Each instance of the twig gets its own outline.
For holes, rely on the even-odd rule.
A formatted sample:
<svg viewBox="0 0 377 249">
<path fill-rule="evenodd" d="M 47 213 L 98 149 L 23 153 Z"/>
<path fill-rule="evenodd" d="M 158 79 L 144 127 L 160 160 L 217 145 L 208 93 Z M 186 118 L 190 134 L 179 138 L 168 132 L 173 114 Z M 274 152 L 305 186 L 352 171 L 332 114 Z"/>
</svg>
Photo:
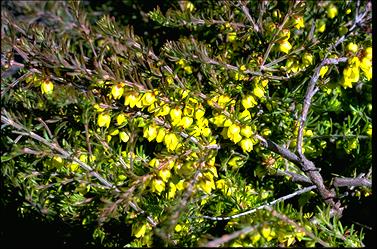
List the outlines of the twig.
<svg viewBox="0 0 377 249">
<path fill-rule="evenodd" d="M 259 225 L 249 226 L 237 231 L 230 234 L 226 234 L 222 236 L 207 243 L 204 247 L 218 247 L 223 244 L 232 240 L 242 235 L 243 235 L 247 234 L 257 229 L 258 227 L 264 225 L 262 224 L 257 224 Z"/>
<path fill-rule="evenodd" d="M 242 11 L 243 11 L 247 18 L 252 24 L 254 29 L 256 32 L 260 32 L 260 29 L 250 14 L 249 10 L 245 4 L 243 4 L 240 0 L 239 3 L 241 6 Z"/>
<path fill-rule="evenodd" d="M 255 212 L 258 210 L 264 209 L 265 208 L 269 206 L 275 205 L 276 203 L 290 199 L 296 196 L 310 191 L 316 188 L 318 188 L 314 185 L 307 187 L 290 194 L 279 198 L 273 201 L 260 206 L 244 212 L 238 214 L 225 217 L 219 217 L 205 216 L 201 216 L 197 218 L 204 218 L 206 219 L 218 221 L 229 220 L 241 217 Z"/>
</svg>

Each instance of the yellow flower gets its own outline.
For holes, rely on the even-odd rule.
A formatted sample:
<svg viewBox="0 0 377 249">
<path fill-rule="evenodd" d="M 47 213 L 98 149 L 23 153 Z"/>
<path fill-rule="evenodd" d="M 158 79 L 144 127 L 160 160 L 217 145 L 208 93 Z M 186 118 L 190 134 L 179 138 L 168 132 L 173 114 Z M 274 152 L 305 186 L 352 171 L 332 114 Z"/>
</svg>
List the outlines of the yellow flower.
<svg viewBox="0 0 377 249">
<path fill-rule="evenodd" d="M 260 239 L 261 237 L 261 236 L 258 232 L 256 233 L 252 236 L 252 240 L 251 238 L 253 244 L 257 243 Z"/>
<path fill-rule="evenodd" d="M 369 59 L 366 57 L 364 57 L 361 62 L 360 65 L 360 67 L 364 73 L 368 80 L 370 80 L 372 77 L 372 63 L 371 59 Z"/>
<path fill-rule="evenodd" d="M 125 96 L 125 100 L 124 105 L 129 106 L 132 108 L 138 103 L 140 98 L 139 99 L 139 94 L 137 93 L 132 92 L 130 93 Z"/>
<path fill-rule="evenodd" d="M 190 117 L 186 117 L 186 116 L 182 118 L 180 122 L 180 124 L 183 128 L 187 129 L 186 128 L 190 127 L 193 122 L 193 119 Z"/>
<path fill-rule="evenodd" d="M 305 130 L 304 132 L 304 136 L 308 136 L 309 137 L 313 136 L 313 134 L 312 130 L 308 129 L 310 130 Z"/>
<path fill-rule="evenodd" d="M 233 157 L 228 161 L 228 165 L 232 167 L 234 169 L 236 169 L 242 166 L 243 165 L 243 161 L 241 157 L 239 156 L 235 156 Z"/>
<path fill-rule="evenodd" d="M 192 12 L 194 9 L 195 8 L 193 4 L 189 1 L 187 1 L 185 7 L 185 9 L 189 11 L 190 12 Z"/>
<path fill-rule="evenodd" d="M 144 106 L 149 106 L 153 104 L 156 100 L 155 94 L 151 92 L 147 92 L 142 96 L 141 101 Z"/>
<path fill-rule="evenodd" d="M 230 97 L 225 95 L 221 95 L 221 97 L 220 95 L 217 102 L 220 107 L 225 108 L 227 104 L 231 101 L 231 98 Z"/>
<path fill-rule="evenodd" d="M 173 133 L 168 133 L 170 134 L 165 135 L 164 140 L 164 142 L 168 150 L 169 151 L 173 151 L 177 148 L 179 141 L 179 140 L 175 134 Z"/>
<path fill-rule="evenodd" d="M 245 71 L 247 69 L 245 65 L 241 65 L 240 67 L 240 71 Z"/>
<path fill-rule="evenodd" d="M 288 40 L 284 40 L 280 42 L 279 46 L 279 50 L 284 53 L 288 54 L 291 49 L 292 49 L 292 45 L 290 44 Z"/>
<path fill-rule="evenodd" d="M 165 188 L 165 182 L 159 179 L 153 179 L 152 182 L 152 187 L 151 185 L 152 192 L 157 192 L 159 195 Z"/>
<path fill-rule="evenodd" d="M 108 128 L 110 124 L 111 120 L 111 118 L 109 114 L 100 113 L 98 116 L 97 121 L 97 123 L 99 127 L 103 127 L 106 126 Z"/>
<path fill-rule="evenodd" d="M 243 98 L 241 102 L 244 108 L 246 109 L 254 107 L 254 106 L 258 104 L 257 103 L 255 99 L 252 95 L 248 95 L 244 98 Z"/>
<path fill-rule="evenodd" d="M 165 129 L 161 127 L 160 127 L 158 131 L 158 133 L 156 137 L 156 141 L 159 143 L 163 142 L 163 140 L 165 136 Z"/>
<path fill-rule="evenodd" d="M 366 58 L 371 59 L 372 59 L 372 47 L 369 47 L 365 49 Z"/>
<path fill-rule="evenodd" d="M 118 125 L 122 125 L 123 123 L 127 121 L 125 114 L 122 113 L 118 115 L 117 118 L 117 123 Z"/>
<path fill-rule="evenodd" d="M 305 27 L 304 24 L 304 20 L 302 16 L 296 16 L 294 19 L 296 29 L 304 28 Z"/>
<path fill-rule="evenodd" d="M 241 133 L 240 131 L 241 135 L 242 135 L 247 138 L 251 137 L 251 136 L 253 133 L 251 127 L 252 126 L 246 126 L 241 128 Z"/>
<path fill-rule="evenodd" d="M 189 74 L 192 74 L 192 70 L 191 66 L 188 65 L 184 67 L 185 72 Z"/>
<path fill-rule="evenodd" d="M 249 138 L 245 138 L 247 139 L 243 139 L 240 143 L 240 145 L 244 152 L 248 152 L 252 151 L 253 147 L 253 144 L 251 139 Z"/>
<path fill-rule="evenodd" d="M 358 47 L 357 44 L 356 44 L 352 42 L 348 44 L 347 47 L 348 51 L 355 53 L 358 51 Z"/>
<path fill-rule="evenodd" d="M 337 17 L 338 11 L 338 10 L 336 6 L 332 4 L 330 4 L 327 9 L 327 16 L 331 19 L 333 19 L 336 15 Z"/>
<path fill-rule="evenodd" d="M 228 40 L 230 42 L 234 41 L 235 39 L 236 41 L 237 36 L 236 32 L 231 32 L 227 34 Z"/>
<path fill-rule="evenodd" d="M 169 114 L 170 112 L 170 108 L 168 104 L 164 104 L 160 110 L 156 113 L 156 117 L 161 116 L 165 116 Z"/>
<path fill-rule="evenodd" d="M 144 132 L 143 137 L 147 138 L 149 142 L 150 142 L 156 138 L 157 134 L 157 127 L 153 125 L 149 125 L 149 126 L 144 127 Z"/>
<path fill-rule="evenodd" d="M 254 86 L 253 93 L 257 98 L 259 98 L 263 97 L 265 93 L 263 89 L 258 86 L 256 86 L 255 88 Z"/>
<path fill-rule="evenodd" d="M 114 136 L 119 134 L 119 130 L 117 129 L 113 131 L 109 134 L 112 136 Z"/>
<path fill-rule="evenodd" d="M 114 98 L 115 99 L 121 99 L 119 98 L 123 95 L 124 91 L 124 83 L 120 83 L 112 86 L 111 94 Z"/>
<path fill-rule="evenodd" d="M 237 124 L 233 124 L 228 128 L 227 135 L 231 141 L 233 141 L 235 143 L 239 142 L 242 138 L 242 136 L 240 136 L 240 128 Z"/>
<path fill-rule="evenodd" d="M 216 126 L 221 127 L 222 127 L 226 119 L 226 116 L 222 114 L 218 114 L 220 115 L 217 115 L 210 119 L 212 123 L 214 123 Z"/>
<path fill-rule="evenodd" d="M 147 226 L 148 225 L 144 224 L 138 228 L 134 233 L 136 238 L 140 238 L 144 236 L 147 228 Z"/>
<path fill-rule="evenodd" d="M 270 135 L 271 134 L 271 130 L 269 128 L 265 128 L 261 131 L 261 135 L 266 136 L 266 137 Z"/>
<path fill-rule="evenodd" d="M 53 91 L 54 86 L 52 82 L 48 80 L 44 80 L 41 85 L 41 88 L 42 94 L 51 94 Z"/>
<path fill-rule="evenodd" d="M 303 64 L 306 66 L 308 66 L 312 64 L 313 60 L 313 56 L 309 53 L 305 53 L 302 59 Z"/>
<path fill-rule="evenodd" d="M 239 120 L 244 121 L 251 120 L 251 116 L 250 112 L 246 109 L 242 112 L 241 113 L 240 112 L 238 116 Z"/>
<path fill-rule="evenodd" d="M 205 193 L 210 194 L 212 190 L 216 188 L 215 185 L 213 178 L 213 175 L 209 172 L 207 172 L 203 174 L 203 178 L 205 179 L 201 179 L 199 182 L 199 186 Z"/>
<path fill-rule="evenodd" d="M 173 123 L 178 124 L 180 122 L 182 113 L 181 109 L 179 107 L 175 107 L 177 108 L 171 109 L 170 114 L 171 120 L 172 118 Z"/>
<path fill-rule="evenodd" d="M 317 25 L 317 28 L 318 32 L 323 33 L 325 31 L 326 27 L 326 23 L 324 21 L 320 21 Z"/>
<path fill-rule="evenodd" d="M 200 120 L 205 114 L 205 110 L 202 108 L 200 108 L 196 110 L 195 113 L 195 119 Z"/>
<path fill-rule="evenodd" d="M 174 183 L 170 182 L 169 183 L 169 188 L 168 197 L 167 195 L 168 199 L 170 199 L 174 198 L 175 194 L 177 189 Z"/>
<path fill-rule="evenodd" d="M 169 169 L 163 169 L 158 171 L 158 176 L 165 182 L 167 182 L 170 177 L 171 177 L 171 173 Z"/>
<path fill-rule="evenodd" d="M 283 41 L 288 41 L 288 40 L 290 37 L 290 30 L 288 29 L 284 29 L 279 33 L 279 37 L 283 37 L 284 38 Z"/>
<path fill-rule="evenodd" d="M 320 75 L 322 79 L 328 70 L 328 66 L 323 66 L 320 70 L 319 76 Z"/>
<path fill-rule="evenodd" d="M 125 142 L 125 143 L 129 141 L 129 135 L 125 132 L 123 131 L 119 133 L 119 138 L 120 136 L 121 141 Z"/>
<path fill-rule="evenodd" d="M 268 238 L 271 232 L 271 228 L 268 226 L 263 226 L 262 229 L 261 234 L 262 232 L 263 237 Z"/>
<path fill-rule="evenodd" d="M 100 107 L 100 105 L 99 104 L 95 104 L 93 107 L 95 108 L 97 112 L 102 112 L 106 109 Z"/>
</svg>

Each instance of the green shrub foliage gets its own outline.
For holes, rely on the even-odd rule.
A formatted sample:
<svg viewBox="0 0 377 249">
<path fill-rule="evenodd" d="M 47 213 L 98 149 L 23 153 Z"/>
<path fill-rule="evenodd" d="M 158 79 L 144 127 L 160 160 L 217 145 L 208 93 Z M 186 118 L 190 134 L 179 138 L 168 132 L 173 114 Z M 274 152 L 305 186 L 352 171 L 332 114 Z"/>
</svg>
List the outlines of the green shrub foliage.
<svg viewBox="0 0 377 249">
<path fill-rule="evenodd" d="M 342 223 L 342 214 L 350 200 L 362 199 L 371 194 L 371 106 L 372 70 L 371 1 L 253 1 L 181 1 L 172 3 L 167 11 L 157 7 L 142 16 L 158 30 L 172 30 L 178 34 L 177 39 L 166 39 L 158 34 L 139 36 L 117 16 L 96 15 L 80 2 L 2 2 L 1 71 L 1 123 L 2 177 L 5 197 L 17 195 L 22 201 L 17 210 L 22 215 L 37 211 L 47 218 L 81 223 L 82 229 L 91 228 L 93 238 L 86 245 L 127 246 L 363 246 L 363 227 Z M 119 234 L 110 227 L 114 223 L 123 224 L 126 230 Z"/>
</svg>

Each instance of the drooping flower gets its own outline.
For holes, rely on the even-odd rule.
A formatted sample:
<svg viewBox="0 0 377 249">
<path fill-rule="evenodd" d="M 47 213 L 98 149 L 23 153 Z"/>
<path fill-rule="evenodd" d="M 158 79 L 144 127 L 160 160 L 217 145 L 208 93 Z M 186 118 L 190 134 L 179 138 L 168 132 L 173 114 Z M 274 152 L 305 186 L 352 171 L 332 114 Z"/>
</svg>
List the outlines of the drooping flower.
<svg viewBox="0 0 377 249">
<path fill-rule="evenodd" d="M 46 94 L 48 95 L 52 93 L 53 92 L 54 86 L 52 82 L 48 80 L 44 80 L 41 84 L 41 88 L 42 94 Z"/>
<path fill-rule="evenodd" d="M 104 125 L 107 129 L 109 127 L 111 120 L 111 118 L 109 114 L 104 113 L 100 113 L 98 116 L 97 121 L 97 123 L 99 127 L 104 127 Z"/>
</svg>

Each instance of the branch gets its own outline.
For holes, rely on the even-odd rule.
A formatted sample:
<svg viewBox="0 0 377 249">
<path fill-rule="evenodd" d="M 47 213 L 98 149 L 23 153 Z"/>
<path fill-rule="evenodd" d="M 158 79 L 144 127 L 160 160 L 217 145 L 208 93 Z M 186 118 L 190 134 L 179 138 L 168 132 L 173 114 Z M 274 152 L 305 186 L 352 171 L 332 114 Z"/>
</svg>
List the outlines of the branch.
<svg viewBox="0 0 377 249">
<path fill-rule="evenodd" d="M 333 186 L 338 187 L 349 187 L 353 186 L 357 187 L 364 186 L 371 188 L 372 186 L 372 182 L 369 180 L 365 178 L 358 177 L 354 178 L 340 177 L 335 177 L 334 180 Z"/>
<path fill-rule="evenodd" d="M 225 217 L 221 217 L 203 216 L 197 218 L 201 218 L 208 219 L 210 220 L 221 221 L 233 219 L 247 215 L 255 212 L 258 210 L 264 209 L 265 208 L 269 206 L 275 205 L 276 203 L 290 199 L 296 196 L 310 191 L 316 188 L 318 188 L 314 185 L 307 187 L 290 194 L 279 198 L 273 201 L 260 206 L 250 210 L 234 215 Z"/>
<path fill-rule="evenodd" d="M 250 226 L 237 231 L 230 234 L 226 234 L 220 237 L 209 242 L 205 245 L 202 247 L 219 247 L 220 245 L 230 241 L 242 235 L 245 235 L 255 230 L 260 226 L 263 224 L 258 224 L 254 226 Z"/>
</svg>

